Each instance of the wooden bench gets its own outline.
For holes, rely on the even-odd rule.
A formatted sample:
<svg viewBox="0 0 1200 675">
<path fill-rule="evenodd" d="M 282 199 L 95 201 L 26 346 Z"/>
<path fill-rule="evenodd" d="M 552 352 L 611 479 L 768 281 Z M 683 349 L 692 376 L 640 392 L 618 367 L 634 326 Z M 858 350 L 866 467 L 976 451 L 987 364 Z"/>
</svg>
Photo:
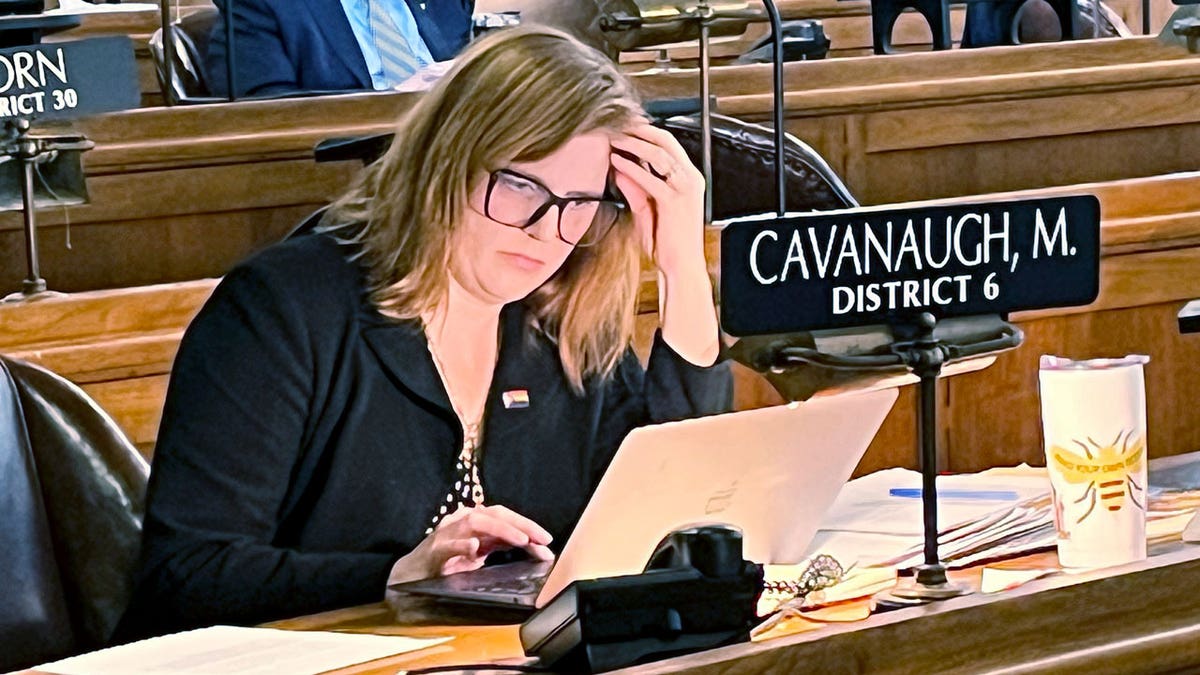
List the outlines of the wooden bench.
<svg viewBox="0 0 1200 675">
<path fill-rule="evenodd" d="M 872 55 L 869 0 L 777 0 L 783 20 L 814 19 L 822 21 L 826 35 L 831 41 L 829 58 Z M 80 27 L 48 38 L 48 42 L 109 35 L 127 35 L 133 40 L 137 65 L 142 107 L 161 106 L 163 101 L 148 44 L 149 37 L 161 26 L 160 13 L 155 10 L 127 11 L 86 15 Z M 924 51 L 929 50 L 930 34 L 927 25 L 911 12 L 898 18 L 893 38 L 894 46 L 899 50 Z M 765 24 L 752 24 L 743 35 L 714 45 L 712 55 L 716 63 L 727 62 L 737 57 L 769 32 Z M 1136 35 L 1141 32 L 1141 0 L 1108 0 L 1108 4 Z M 653 65 L 656 54 L 652 49 L 624 53 L 620 61 L 635 70 Z M 1169 0 L 1151 0 L 1152 29 L 1157 33 L 1175 7 Z M 953 5 L 950 10 L 952 33 L 955 43 L 960 40 L 964 25 L 965 9 L 963 5 Z M 672 46 L 669 52 L 676 63 L 689 65 L 696 57 L 698 49 L 694 46 Z M 214 6 L 212 0 L 181 0 L 175 4 L 177 16 Z M 498 11 L 521 5 L 513 0 L 480 0 L 476 11 Z"/>
<path fill-rule="evenodd" d="M 1160 174 L 1197 168 L 1193 149 L 1200 140 L 1200 109 L 1185 102 L 1200 93 L 1200 59 L 1180 47 L 1160 45 L 1154 38 L 1134 38 L 873 57 L 793 63 L 785 71 L 787 129 L 820 151 L 863 203 L 873 204 L 984 193 Z M 770 68 L 757 66 L 730 66 L 713 71 L 718 111 L 745 119 L 767 121 L 772 107 Z M 688 96 L 696 89 L 693 75 L 668 73 L 638 80 L 649 98 Z"/>
<path fill-rule="evenodd" d="M 1018 462 L 1041 463 L 1040 428 L 1036 394 L 1036 360 L 1042 352 L 1084 357 L 1147 353 L 1153 358 L 1146 371 L 1151 456 L 1162 456 L 1195 450 L 1200 444 L 1200 380 L 1192 375 L 1200 362 L 1200 338 L 1178 335 L 1173 317 L 1185 300 L 1200 297 L 1200 176 L 1200 172 L 1015 193 L 966 197 L 964 201 L 1072 193 L 1094 193 L 1101 199 L 1103 218 L 1102 294 L 1090 307 L 1026 313 L 1013 317 L 1026 332 L 1026 344 L 984 371 L 947 379 L 942 395 L 944 467 L 962 472 Z M 180 335 L 217 282 L 210 279 L 168 285 L 73 294 L 32 303 L 0 306 L 0 352 L 41 363 L 78 382 L 110 411 L 139 447 L 149 454 L 155 437 L 167 377 Z M 912 387 L 906 388 L 859 467 L 859 473 L 889 466 L 915 466 Z M 781 401 L 758 375 L 739 367 L 736 380 L 737 407 L 752 408 Z M 646 270 L 639 299 L 638 346 L 644 352 L 657 320 L 655 276 Z M 719 232 L 710 230 L 707 240 L 711 263 L 716 266 Z"/>
</svg>

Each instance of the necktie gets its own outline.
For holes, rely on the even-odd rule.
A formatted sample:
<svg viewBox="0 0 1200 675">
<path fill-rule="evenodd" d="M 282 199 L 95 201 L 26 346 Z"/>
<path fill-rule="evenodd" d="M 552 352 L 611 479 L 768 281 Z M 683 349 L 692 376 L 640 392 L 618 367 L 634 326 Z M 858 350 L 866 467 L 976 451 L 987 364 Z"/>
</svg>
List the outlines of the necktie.
<svg viewBox="0 0 1200 675">
<path fill-rule="evenodd" d="M 370 28 L 378 51 L 381 58 L 384 75 L 393 86 L 400 84 L 419 69 L 420 65 L 407 41 L 398 29 L 386 9 L 382 0 L 370 0 L 368 8 Z"/>
</svg>

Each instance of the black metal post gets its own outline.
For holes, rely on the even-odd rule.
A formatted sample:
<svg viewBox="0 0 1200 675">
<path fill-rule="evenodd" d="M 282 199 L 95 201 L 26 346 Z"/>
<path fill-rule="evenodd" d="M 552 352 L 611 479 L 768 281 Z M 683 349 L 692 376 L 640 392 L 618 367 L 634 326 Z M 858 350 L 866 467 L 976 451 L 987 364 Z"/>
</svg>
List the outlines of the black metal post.
<svg viewBox="0 0 1200 675">
<path fill-rule="evenodd" d="M 20 183 L 22 200 L 27 276 L 22 282 L 22 290 L 3 298 L 4 302 L 20 301 L 31 296 L 45 292 L 47 287 L 46 281 L 41 277 L 36 224 L 35 165 L 44 154 L 38 140 L 28 136 L 32 122 L 24 117 L 4 121 L 2 134 L 3 144 L 0 154 L 20 163 L 21 169 Z"/>
<path fill-rule="evenodd" d="M 917 584 L 946 584 L 945 567 L 941 564 L 938 546 L 938 518 L 936 477 L 938 469 L 937 385 L 942 366 L 942 353 L 932 335 L 932 325 L 929 326 L 928 333 L 920 339 L 925 344 L 919 344 L 918 364 L 914 364 L 914 372 L 920 378 L 918 407 L 919 423 L 920 462 L 922 477 L 922 494 L 924 537 L 924 565 L 917 569 Z"/>
<path fill-rule="evenodd" d="M 170 13 L 170 0 L 161 0 L 160 3 L 161 25 L 160 25 L 163 55 L 163 66 L 164 78 L 163 93 L 165 106 L 173 106 L 176 102 L 173 89 L 175 70 L 175 45 L 172 36 L 172 25 Z"/>
<path fill-rule="evenodd" d="M 34 164 L 36 160 L 36 146 L 31 156 L 22 156 L 20 160 L 22 164 L 22 194 L 24 227 L 26 240 L 26 256 L 28 275 L 22 284 L 22 292 L 25 296 L 44 292 L 47 287 L 45 279 L 41 277 L 37 239 L 34 176 Z M 32 141 L 25 141 L 22 143 L 35 143 Z"/>
<path fill-rule="evenodd" d="M 228 100 L 232 102 L 237 100 L 236 77 L 236 64 L 235 33 L 234 0 L 225 0 L 225 23 L 224 27 L 226 40 L 226 73 L 228 92 Z"/>
<path fill-rule="evenodd" d="M 784 114 L 785 104 L 783 74 L 783 41 L 782 20 L 774 0 L 762 0 L 771 25 L 773 48 L 773 85 L 775 140 L 775 171 L 777 206 L 777 213 L 781 216 L 786 213 L 786 172 Z"/>
<path fill-rule="evenodd" d="M 917 318 L 915 339 L 900 353 L 913 373 L 919 377 L 919 390 L 918 409 L 924 540 L 924 564 L 917 567 L 915 579 L 910 583 L 897 586 L 892 595 L 903 600 L 921 602 L 958 596 L 970 591 L 966 588 L 949 582 L 945 567 L 940 560 L 938 545 L 937 493 L 936 482 L 938 466 L 937 383 L 947 354 L 934 334 L 937 321 L 931 313 L 923 313 Z"/>
<path fill-rule="evenodd" d="M 713 206 L 712 128 L 710 90 L 710 52 L 709 47 L 711 10 L 706 2 L 701 2 L 697 10 L 701 16 L 699 41 L 701 108 L 701 155 L 702 171 L 705 178 L 704 205 L 704 222 L 707 226 L 712 223 Z"/>
</svg>

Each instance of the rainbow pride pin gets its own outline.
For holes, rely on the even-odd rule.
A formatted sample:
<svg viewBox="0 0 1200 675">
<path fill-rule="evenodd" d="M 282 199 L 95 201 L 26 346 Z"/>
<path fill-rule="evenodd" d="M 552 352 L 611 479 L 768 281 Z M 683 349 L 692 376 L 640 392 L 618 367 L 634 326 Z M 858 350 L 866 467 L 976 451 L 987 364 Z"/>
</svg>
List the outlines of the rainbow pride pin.
<svg viewBox="0 0 1200 675">
<path fill-rule="evenodd" d="M 528 391 L 524 389 L 517 389 L 503 392 L 502 397 L 503 406 L 507 409 L 519 409 L 528 408 L 530 404 Z"/>
</svg>

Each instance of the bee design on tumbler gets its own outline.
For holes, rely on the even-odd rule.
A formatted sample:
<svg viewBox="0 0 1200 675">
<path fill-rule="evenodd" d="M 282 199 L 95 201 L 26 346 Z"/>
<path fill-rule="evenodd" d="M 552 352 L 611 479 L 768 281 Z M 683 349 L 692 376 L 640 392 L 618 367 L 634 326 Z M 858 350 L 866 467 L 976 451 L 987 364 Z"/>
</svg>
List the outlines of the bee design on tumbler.
<svg viewBox="0 0 1200 675">
<path fill-rule="evenodd" d="M 1144 487 L 1137 484 L 1131 475 L 1140 472 L 1145 461 L 1145 444 L 1142 438 L 1133 438 L 1133 430 L 1121 431 L 1115 440 L 1107 446 L 1098 443 L 1089 437 L 1086 444 L 1078 440 L 1072 441 L 1084 451 L 1082 455 L 1056 445 L 1051 448 L 1051 458 L 1067 483 L 1074 484 L 1087 484 L 1085 491 L 1074 503 L 1078 504 L 1088 500 L 1087 510 L 1076 522 L 1081 522 L 1092 514 L 1098 502 L 1110 511 L 1118 511 L 1124 506 L 1127 497 L 1138 509 L 1145 510 L 1145 506 L 1139 501 L 1138 496 L 1144 497 Z"/>
</svg>

